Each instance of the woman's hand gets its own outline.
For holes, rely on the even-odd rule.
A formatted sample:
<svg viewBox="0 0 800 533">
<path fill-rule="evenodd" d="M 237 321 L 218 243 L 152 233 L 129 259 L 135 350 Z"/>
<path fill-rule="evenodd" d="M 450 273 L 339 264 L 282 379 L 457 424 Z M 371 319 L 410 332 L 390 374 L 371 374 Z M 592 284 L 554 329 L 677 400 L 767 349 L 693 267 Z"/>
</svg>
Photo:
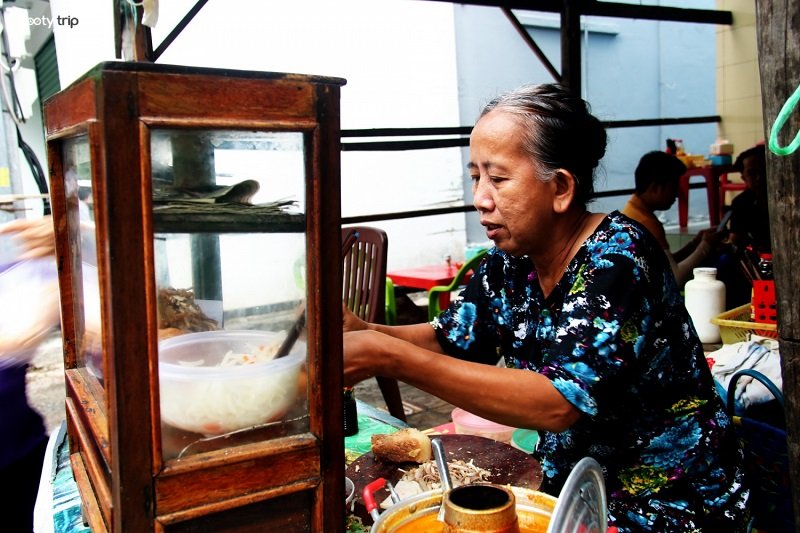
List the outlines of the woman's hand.
<svg viewBox="0 0 800 533">
<path fill-rule="evenodd" d="M 359 331 L 368 329 L 368 325 L 367 322 L 356 316 L 347 306 L 343 304 L 343 332 L 354 331 Z"/>
<path fill-rule="evenodd" d="M 700 240 L 707 243 L 711 248 L 713 250 L 717 249 L 720 244 L 727 235 L 727 232 L 723 231 L 717 231 L 716 228 L 709 228 L 698 232 L 698 236 Z"/>
</svg>

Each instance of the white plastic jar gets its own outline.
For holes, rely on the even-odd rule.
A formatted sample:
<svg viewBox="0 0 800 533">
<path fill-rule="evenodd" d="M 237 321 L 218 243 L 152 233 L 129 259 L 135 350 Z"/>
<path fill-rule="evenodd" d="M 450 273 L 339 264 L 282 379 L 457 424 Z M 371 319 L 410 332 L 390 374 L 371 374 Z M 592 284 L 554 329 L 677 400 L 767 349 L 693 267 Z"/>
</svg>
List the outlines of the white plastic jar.
<svg viewBox="0 0 800 533">
<path fill-rule="evenodd" d="M 717 268 L 694 268 L 693 272 L 694 278 L 685 284 L 685 304 L 701 342 L 705 344 L 721 343 L 719 327 L 711 322 L 712 319 L 725 311 L 726 288 L 723 282 L 716 279 Z"/>
</svg>

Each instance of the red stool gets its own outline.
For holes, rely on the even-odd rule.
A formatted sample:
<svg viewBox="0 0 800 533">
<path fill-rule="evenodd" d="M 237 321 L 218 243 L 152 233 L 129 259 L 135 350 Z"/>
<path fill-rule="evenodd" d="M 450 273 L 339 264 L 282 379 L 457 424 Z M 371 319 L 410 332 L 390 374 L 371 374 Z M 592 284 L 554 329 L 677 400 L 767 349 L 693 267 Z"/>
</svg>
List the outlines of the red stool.
<svg viewBox="0 0 800 533">
<path fill-rule="evenodd" d="M 688 226 L 688 212 L 689 184 L 690 178 L 696 176 L 703 177 L 706 182 L 707 198 L 710 223 L 713 226 L 717 225 L 720 220 L 720 177 L 732 171 L 732 166 L 728 165 L 719 165 L 715 166 L 692 167 L 679 179 L 678 196 L 678 208 L 679 224 L 682 229 Z"/>
<path fill-rule="evenodd" d="M 725 196 L 728 191 L 741 191 L 746 188 L 746 184 L 742 182 L 732 182 L 728 180 L 728 174 L 721 174 L 719 181 L 719 193 L 720 197 L 719 202 L 720 209 L 722 210 L 725 205 Z"/>
</svg>

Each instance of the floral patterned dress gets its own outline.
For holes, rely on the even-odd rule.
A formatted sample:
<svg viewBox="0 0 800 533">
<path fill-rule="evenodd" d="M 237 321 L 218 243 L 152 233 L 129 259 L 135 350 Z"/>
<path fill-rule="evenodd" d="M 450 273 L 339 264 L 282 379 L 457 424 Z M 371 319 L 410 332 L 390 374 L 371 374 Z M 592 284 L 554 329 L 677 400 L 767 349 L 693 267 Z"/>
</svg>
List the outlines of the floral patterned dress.
<svg viewBox="0 0 800 533">
<path fill-rule="evenodd" d="M 541 432 L 540 444 L 534 455 L 540 460 L 546 477 L 541 490 L 556 496 L 575 464 L 586 455 L 594 458 L 604 467 L 610 524 L 622 531 L 736 531 L 744 528 L 748 491 L 742 483 L 742 457 L 728 416 L 716 391 L 704 354 L 663 251 L 649 232 L 617 211 L 607 216 L 574 257 L 557 286 L 545 299 L 531 261 L 492 249 L 461 295 L 432 323 L 440 343 L 449 354 L 462 359 L 493 364 L 503 355 L 508 367 L 527 369 L 543 374 L 584 415 L 569 429 L 560 433 Z"/>
</svg>

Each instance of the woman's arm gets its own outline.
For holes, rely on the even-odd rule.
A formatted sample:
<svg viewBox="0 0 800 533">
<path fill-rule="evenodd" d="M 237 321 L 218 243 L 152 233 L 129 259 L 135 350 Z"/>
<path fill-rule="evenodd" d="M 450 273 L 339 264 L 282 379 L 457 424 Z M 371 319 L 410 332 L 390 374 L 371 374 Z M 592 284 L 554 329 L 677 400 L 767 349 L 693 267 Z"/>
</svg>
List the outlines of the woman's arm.
<svg viewBox="0 0 800 533">
<path fill-rule="evenodd" d="M 0 322 L 0 357 L 7 356 L 13 357 L 20 354 L 30 355 L 49 331 L 58 324 L 60 319 L 59 290 L 55 262 L 53 258 L 55 243 L 51 216 L 30 219 L 19 219 L 0 225 L 0 235 L 8 235 L 13 239 L 17 247 L 16 266 L 3 272 L 3 281 L 4 297 L 10 304 L 6 306 L 5 313 Z"/>
<path fill-rule="evenodd" d="M 694 238 L 678 250 L 672 253 L 672 257 L 676 263 L 679 263 L 691 255 L 702 242 L 702 235 L 698 233 Z"/>
<path fill-rule="evenodd" d="M 0 225 L 0 234 L 10 235 L 18 245 L 20 250 L 19 260 L 32 259 L 50 256 L 54 256 L 55 250 L 55 240 L 52 219 L 51 215 L 38 218 L 24 219 L 16 219 L 7 223 Z"/>
<path fill-rule="evenodd" d="M 368 323 L 355 315 L 352 311 L 343 305 L 343 328 L 345 332 L 354 331 L 362 331 L 366 330 L 375 331 L 394 338 L 406 341 L 410 343 L 421 347 L 427 350 L 439 353 L 444 353 L 435 336 L 434 330 L 429 323 L 422 323 L 410 325 L 394 326 L 372 323 Z"/>
<path fill-rule="evenodd" d="M 447 402 L 483 417 L 512 426 L 551 431 L 564 431 L 580 418 L 580 412 L 561 395 L 547 378 L 529 370 L 508 369 L 460 360 L 443 354 L 428 323 L 419 325 L 390 327 L 386 333 L 382 331 L 386 326 L 346 332 L 344 336 L 345 358 L 345 384 L 353 384 L 377 375 L 392 377 L 436 396 Z M 412 341 L 413 338 L 424 344 L 435 343 L 437 350 L 431 350 Z M 428 334 L 421 327 L 427 328 Z"/>
</svg>

